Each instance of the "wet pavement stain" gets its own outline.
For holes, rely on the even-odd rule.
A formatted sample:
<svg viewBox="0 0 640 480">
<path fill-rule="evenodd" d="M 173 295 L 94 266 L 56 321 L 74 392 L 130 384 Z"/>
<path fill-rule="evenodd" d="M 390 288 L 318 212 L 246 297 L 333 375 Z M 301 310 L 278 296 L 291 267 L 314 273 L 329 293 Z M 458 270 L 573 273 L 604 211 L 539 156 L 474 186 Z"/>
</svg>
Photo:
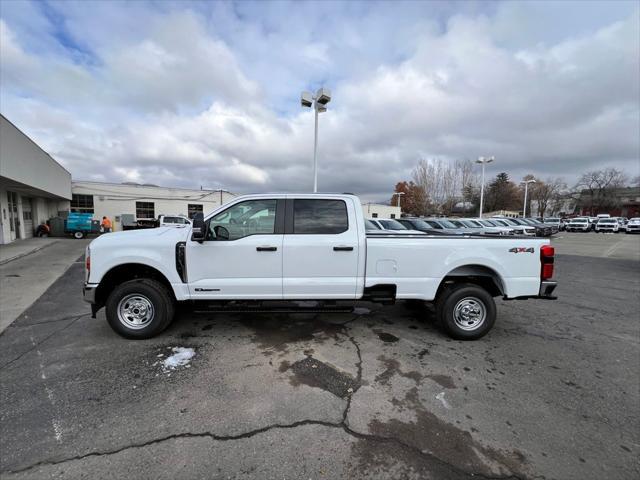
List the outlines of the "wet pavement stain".
<svg viewBox="0 0 640 480">
<path fill-rule="evenodd" d="M 374 329 L 374 331 L 383 342 L 388 343 L 394 343 L 399 341 L 399 338 L 394 335 L 391 334 L 377 329 Z"/>
<path fill-rule="evenodd" d="M 264 355 L 271 355 L 275 350 L 282 353 L 288 351 L 288 346 L 293 343 L 312 340 L 320 344 L 329 339 L 344 341 L 339 335 L 345 331 L 345 327 L 340 324 L 336 324 L 317 319 L 315 314 L 310 318 L 300 318 L 300 316 L 308 317 L 312 314 L 289 314 L 281 315 L 273 314 L 269 315 L 259 314 L 241 314 L 240 323 L 254 332 L 253 339 L 263 351 Z"/>
<path fill-rule="evenodd" d="M 449 376 L 441 374 L 430 374 L 425 377 L 434 381 L 443 387 L 449 389 L 453 389 L 457 388 L 452 378 Z"/>
<path fill-rule="evenodd" d="M 279 372 L 285 372 L 289 370 L 295 375 L 290 378 L 290 383 L 294 386 L 298 386 L 302 384 L 327 391 L 341 398 L 345 398 L 357 391 L 360 385 L 356 380 L 348 374 L 340 371 L 332 366 L 311 357 L 307 357 L 290 365 L 286 360 L 280 363 Z"/>
<path fill-rule="evenodd" d="M 412 422 L 403 422 L 394 418 L 386 422 L 375 419 L 369 422 L 369 432 L 377 436 L 398 438 L 424 452 L 431 454 L 447 464 L 454 465 L 466 472 L 488 476 L 499 475 L 517 475 L 526 478 L 527 462 L 526 457 L 518 450 L 506 452 L 483 445 L 472 437 L 470 432 L 461 429 L 440 419 L 423 407 L 419 399 L 417 388 L 413 387 L 406 394 L 404 400 L 395 399 L 394 405 L 410 409 L 416 414 L 416 420 Z M 361 454 L 357 445 L 354 449 L 354 454 Z"/>
<path fill-rule="evenodd" d="M 374 380 L 378 383 L 385 385 L 388 385 L 390 380 L 394 375 L 398 375 L 402 377 L 412 379 L 418 384 L 422 381 L 423 376 L 420 372 L 413 370 L 415 371 L 404 372 L 401 368 L 398 360 L 380 355 L 377 359 L 385 366 L 385 370 L 376 376 Z"/>
</svg>

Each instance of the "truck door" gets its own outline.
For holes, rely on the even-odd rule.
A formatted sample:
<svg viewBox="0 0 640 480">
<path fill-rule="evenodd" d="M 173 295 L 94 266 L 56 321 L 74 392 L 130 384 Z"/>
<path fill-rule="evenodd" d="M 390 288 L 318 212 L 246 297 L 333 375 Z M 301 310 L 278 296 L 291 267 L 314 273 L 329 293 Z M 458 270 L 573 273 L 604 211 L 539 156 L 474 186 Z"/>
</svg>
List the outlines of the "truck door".
<svg viewBox="0 0 640 480">
<path fill-rule="evenodd" d="M 355 299 L 358 275 L 358 257 L 359 253 L 357 221 L 352 205 L 349 209 L 344 199 L 335 199 L 300 198 L 287 199 L 285 229 L 283 244 L 283 299 Z"/>
<path fill-rule="evenodd" d="M 192 299 L 282 299 L 282 264 L 285 199 L 252 199 L 233 204 L 207 221 L 207 233 L 205 241 L 199 243 L 188 239 L 187 244 L 186 260 L 187 266 L 186 273 Z"/>
</svg>

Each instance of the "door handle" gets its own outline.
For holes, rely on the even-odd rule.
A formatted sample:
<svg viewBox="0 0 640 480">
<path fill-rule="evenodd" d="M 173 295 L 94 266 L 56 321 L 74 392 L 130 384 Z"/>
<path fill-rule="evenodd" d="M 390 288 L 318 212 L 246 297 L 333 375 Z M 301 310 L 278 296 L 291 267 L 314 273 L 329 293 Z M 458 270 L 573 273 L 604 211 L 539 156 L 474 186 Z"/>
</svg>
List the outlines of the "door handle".
<svg viewBox="0 0 640 480">
<path fill-rule="evenodd" d="M 354 249 L 354 247 L 350 246 L 334 246 L 333 249 L 335 251 L 353 251 Z"/>
<path fill-rule="evenodd" d="M 256 247 L 256 250 L 260 252 L 261 251 L 277 251 L 277 247 L 273 246 L 260 246 Z"/>
</svg>

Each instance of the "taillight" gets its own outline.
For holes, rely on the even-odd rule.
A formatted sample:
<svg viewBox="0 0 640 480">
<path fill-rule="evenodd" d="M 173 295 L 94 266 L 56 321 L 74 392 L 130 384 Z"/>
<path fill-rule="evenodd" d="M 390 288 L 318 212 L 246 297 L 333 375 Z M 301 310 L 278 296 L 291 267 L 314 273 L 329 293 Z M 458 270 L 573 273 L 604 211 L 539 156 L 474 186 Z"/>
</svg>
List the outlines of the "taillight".
<svg viewBox="0 0 640 480">
<path fill-rule="evenodd" d="M 85 266 L 87 273 L 90 273 L 90 267 L 91 265 L 90 256 L 87 255 L 85 261 Z"/>
<path fill-rule="evenodd" d="M 553 277 L 554 269 L 554 258 L 555 250 L 553 246 L 547 245 L 543 245 L 540 250 L 541 272 L 541 280 L 547 280 Z"/>
</svg>

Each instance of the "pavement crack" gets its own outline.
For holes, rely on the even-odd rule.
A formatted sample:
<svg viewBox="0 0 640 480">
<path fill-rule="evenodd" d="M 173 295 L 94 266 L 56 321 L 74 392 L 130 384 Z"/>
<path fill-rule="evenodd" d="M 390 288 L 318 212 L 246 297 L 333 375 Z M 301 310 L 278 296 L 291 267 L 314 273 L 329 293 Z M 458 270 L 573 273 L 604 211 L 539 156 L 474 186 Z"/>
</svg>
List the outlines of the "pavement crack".
<svg viewBox="0 0 640 480">
<path fill-rule="evenodd" d="M 22 358 L 29 353 L 35 350 L 39 346 L 44 343 L 52 337 L 57 334 L 63 331 L 71 326 L 82 317 L 89 315 L 88 313 L 74 317 L 69 317 L 64 320 L 71 320 L 64 326 L 54 331 L 48 335 L 38 342 L 33 342 L 31 347 L 13 359 L 0 366 L 0 370 L 4 370 L 5 368 L 10 366 Z"/>
<path fill-rule="evenodd" d="M 74 461 L 82 460 L 87 458 L 96 457 L 108 456 L 120 453 L 127 450 L 141 448 L 162 443 L 173 439 L 190 438 L 209 438 L 215 441 L 233 441 L 250 438 L 257 435 L 276 429 L 291 429 L 307 425 L 318 425 L 330 428 L 342 428 L 342 423 L 306 419 L 288 424 L 275 424 L 234 435 L 220 435 L 209 432 L 203 432 L 197 433 L 187 432 L 169 435 L 138 443 L 134 443 L 113 449 L 101 451 L 95 451 L 84 454 L 57 460 L 44 460 L 22 468 L 14 470 L 8 470 L 0 473 L 7 474 L 15 474 L 20 473 L 44 466 L 54 466 Z"/>
</svg>

